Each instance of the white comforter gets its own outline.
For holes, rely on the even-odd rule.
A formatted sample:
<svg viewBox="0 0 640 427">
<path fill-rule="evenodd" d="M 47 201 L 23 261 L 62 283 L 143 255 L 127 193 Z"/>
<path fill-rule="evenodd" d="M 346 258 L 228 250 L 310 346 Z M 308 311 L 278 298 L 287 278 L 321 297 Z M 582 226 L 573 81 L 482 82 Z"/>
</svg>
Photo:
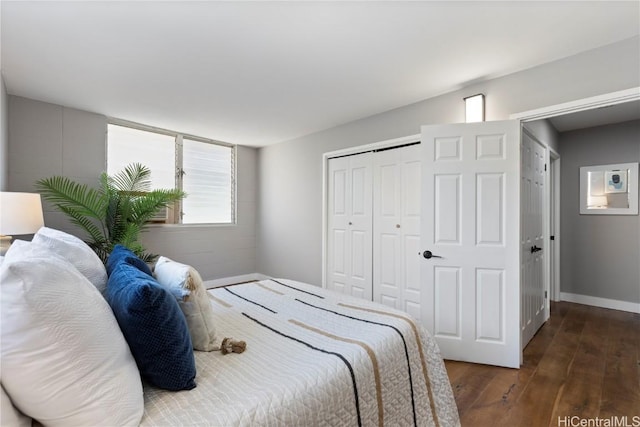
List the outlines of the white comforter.
<svg viewBox="0 0 640 427">
<path fill-rule="evenodd" d="M 434 341 L 405 314 L 374 303 L 337 294 L 312 286 L 289 280 L 278 279 L 209 290 L 217 319 L 216 329 L 220 336 L 246 340 L 247 348 L 244 353 L 223 355 L 219 352 L 195 352 L 197 371 L 197 387 L 191 391 L 169 392 L 145 385 L 145 411 L 141 425 L 276 426 L 413 426 L 458 426 L 459 422 L 457 410 L 443 362 Z"/>
</svg>

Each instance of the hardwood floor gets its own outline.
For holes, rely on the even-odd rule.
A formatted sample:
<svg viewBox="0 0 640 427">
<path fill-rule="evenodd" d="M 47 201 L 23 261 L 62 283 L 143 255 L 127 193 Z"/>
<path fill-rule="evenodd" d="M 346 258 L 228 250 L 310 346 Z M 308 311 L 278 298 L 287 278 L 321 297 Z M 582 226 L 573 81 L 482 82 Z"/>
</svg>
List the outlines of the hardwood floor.
<svg viewBox="0 0 640 427">
<path fill-rule="evenodd" d="M 450 361 L 445 361 L 463 427 L 502 426 L 540 426 L 569 427 L 575 425 L 625 425 L 619 424 L 586 424 L 591 420 L 616 417 L 621 420 L 626 416 L 627 427 L 640 427 L 640 314 L 619 311 L 563 302 L 551 305 L 551 318 L 538 332 L 525 349 L 523 364 L 518 370 Z"/>
</svg>

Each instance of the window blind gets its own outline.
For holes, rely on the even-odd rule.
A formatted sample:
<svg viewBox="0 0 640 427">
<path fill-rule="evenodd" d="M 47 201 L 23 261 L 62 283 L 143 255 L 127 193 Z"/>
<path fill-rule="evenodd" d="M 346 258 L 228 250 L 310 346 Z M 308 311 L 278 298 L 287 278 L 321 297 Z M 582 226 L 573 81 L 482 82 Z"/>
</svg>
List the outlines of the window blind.
<svg viewBox="0 0 640 427">
<path fill-rule="evenodd" d="M 234 201 L 232 193 L 234 172 L 232 168 L 233 158 L 233 151 L 232 147 L 217 145 L 184 138 L 183 143 L 183 190 L 189 195 L 183 201 L 183 213 L 182 222 L 191 224 L 198 223 L 225 223 L 232 222 Z"/>
<path fill-rule="evenodd" d="M 107 174 L 113 175 L 121 171 L 128 165 L 132 163 L 139 163 L 148 167 L 151 171 L 151 177 L 152 189 L 169 188 L 175 188 L 175 137 L 116 125 L 108 124 Z"/>
</svg>

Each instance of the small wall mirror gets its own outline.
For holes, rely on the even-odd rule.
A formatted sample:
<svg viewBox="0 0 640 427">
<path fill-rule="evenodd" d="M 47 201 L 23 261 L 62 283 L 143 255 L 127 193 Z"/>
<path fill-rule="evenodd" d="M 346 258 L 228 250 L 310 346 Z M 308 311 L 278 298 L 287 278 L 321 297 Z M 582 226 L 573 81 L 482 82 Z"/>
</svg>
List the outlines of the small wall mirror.
<svg viewBox="0 0 640 427">
<path fill-rule="evenodd" d="M 619 215 L 638 215 L 638 163 L 625 163 L 621 164 L 614 164 L 580 167 L 580 214 Z"/>
</svg>

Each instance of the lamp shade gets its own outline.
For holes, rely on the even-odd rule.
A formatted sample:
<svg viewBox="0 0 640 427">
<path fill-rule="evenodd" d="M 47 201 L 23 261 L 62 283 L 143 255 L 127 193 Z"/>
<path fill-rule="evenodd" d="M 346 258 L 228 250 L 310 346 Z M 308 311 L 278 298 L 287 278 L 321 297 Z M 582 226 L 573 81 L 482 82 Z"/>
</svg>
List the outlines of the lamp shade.
<svg viewBox="0 0 640 427">
<path fill-rule="evenodd" d="M 593 208 L 597 208 L 602 209 L 607 207 L 608 205 L 608 200 L 606 196 L 605 195 L 602 195 L 598 196 L 589 196 L 588 199 L 588 206 L 586 207 L 593 209 Z"/>
<path fill-rule="evenodd" d="M 0 192 L 0 235 L 11 235 L 34 234 L 44 225 L 42 205 L 40 195 L 35 193 L 5 192 Z"/>
</svg>

